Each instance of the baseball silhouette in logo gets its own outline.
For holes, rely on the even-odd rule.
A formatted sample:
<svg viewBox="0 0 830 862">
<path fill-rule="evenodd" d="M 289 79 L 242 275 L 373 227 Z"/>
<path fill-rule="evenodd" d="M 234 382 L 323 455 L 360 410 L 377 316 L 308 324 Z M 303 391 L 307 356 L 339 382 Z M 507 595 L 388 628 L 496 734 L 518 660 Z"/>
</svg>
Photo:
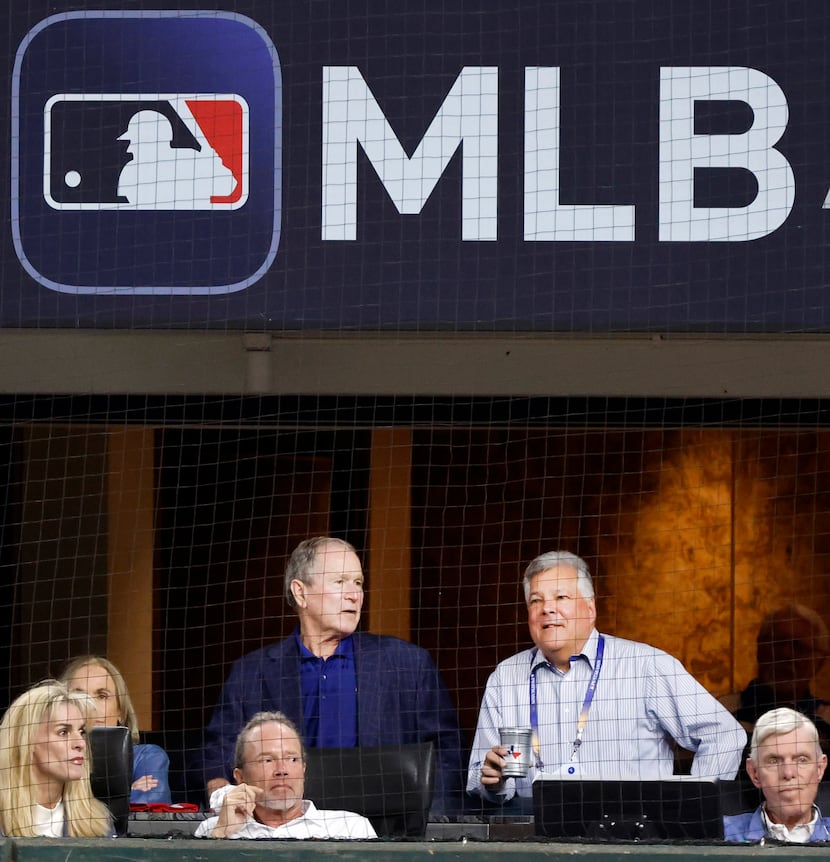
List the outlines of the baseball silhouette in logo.
<svg viewBox="0 0 830 862">
<path fill-rule="evenodd" d="M 58 94 L 48 100 L 44 114 L 44 195 L 49 206 L 59 210 L 87 209 L 94 210 L 235 210 L 245 205 L 249 192 L 248 108 L 243 98 L 235 94 L 166 95 L 160 96 L 105 94 Z"/>
<path fill-rule="evenodd" d="M 128 142 L 127 152 L 132 157 L 122 170 L 118 182 L 118 196 L 136 207 L 157 209 L 204 208 L 223 200 L 230 201 L 240 182 L 209 141 L 197 122 L 194 127 L 201 134 L 196 137 L 198 148 L 173 146 L 173 129 L 169 120 L 160 111 L 140 110 L 131 117 L 126 131 L 118 138 Z"/>
</svg>

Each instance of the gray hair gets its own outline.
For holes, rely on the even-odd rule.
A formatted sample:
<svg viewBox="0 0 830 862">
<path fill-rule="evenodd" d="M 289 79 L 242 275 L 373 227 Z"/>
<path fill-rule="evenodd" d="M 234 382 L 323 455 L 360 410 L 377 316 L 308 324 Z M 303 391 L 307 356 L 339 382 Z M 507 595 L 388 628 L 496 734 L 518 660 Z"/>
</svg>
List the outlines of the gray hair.
<svg viewBox="0 0 830 862">
<path fill-rule="evenodd" d="M 319 536 L 301 541 L 292 553 L 287 564 L 284 579 L 284 593 L 287 604 L 292 608 L 297 607 L 291 588 L 291 583 L 295 580 L 299 580 L 307 586 L 312 586 L 313 577 L 311 573 L 320 549 L 328 545 L 337 545 L 356 554 L 355 548 L 347 541 L 338 538 Z"/>
<path fill-rule="evenodd" d="M 821 757 L 822 753 L 817 730 L 814 724 L 808 717 L 797 711 L 789 708 L 777 708 L 764 713 L 756 722 L 751 739 L 749 756 L 756 764 L 758 750 L 770 736 L 786 734 L 801 729 L 805 730 L 815 745 L 817 758 Z"/>
<path fill-rule="evenodd" d="M 529 599 L 532 578 L 536 575 L 547 570 L 560 567 L 571 567 L 577 572 L 577 587 L 581 596 L 586 599 L 595 597 L 590 570 L 586 562 L 575 554 L 565 551 L 550 551 L 542 554 L 533 559 L 527 567 L 523 576 L 523 586 L 526 603 Z"/>
<path fill-rule="evenodd" d="M 262 711 L 255 714 L 240 731 L 236 741 L 234 755 L 234 768 L 242 768 L 245 761 L 245 746 L 248 742 L 251 734 L 255 729 L 269 723 L 275 723 L 283 726 L 295 733 L 300 741 L 301 752 L 303 763 L 306 759 L 306 755 L 300 732 L 294 723 L 284 713 L 277 711 Z"/>
</svg>

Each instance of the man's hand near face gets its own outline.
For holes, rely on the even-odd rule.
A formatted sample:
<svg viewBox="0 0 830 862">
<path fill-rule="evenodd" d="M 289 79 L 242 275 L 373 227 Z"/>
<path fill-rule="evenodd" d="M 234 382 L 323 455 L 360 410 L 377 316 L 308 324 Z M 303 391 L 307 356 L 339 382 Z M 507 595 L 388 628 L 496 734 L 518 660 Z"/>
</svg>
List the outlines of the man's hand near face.
<svg viewBox="0 0 830 862">
<path fill-rule="evenodd" d="M 264 795 L 264 790 L 244 783 L 234 787 L 224 797 L 217 824 L 211 834 L 211 838 L 227 838 L 239 831 L 252 817 L 258 799 Z"/>
</svg>

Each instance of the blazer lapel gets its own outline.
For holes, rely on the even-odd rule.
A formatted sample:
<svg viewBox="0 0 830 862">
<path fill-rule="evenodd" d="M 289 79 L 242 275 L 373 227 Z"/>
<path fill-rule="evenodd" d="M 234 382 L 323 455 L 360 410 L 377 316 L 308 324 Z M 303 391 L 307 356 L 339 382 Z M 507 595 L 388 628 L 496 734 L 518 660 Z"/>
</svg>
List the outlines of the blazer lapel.
<svg viewBox="0 0 830 862">
<path fill-rule="evenodd" d="M 381 683 L 383 676 L 381 672 L 382 654 L 374 637 L 360 633 L 354 633 L 353 638 L 357 682 L 358 724 L 358 741 L 360 746 L 370 746 L 379 745 L 383 743 L 382 722 L 389 721 L 396 724 L 396 717 L 383 715 L 383 695 Z"/>
<path fill-rule="evenodd" d="M 263 701 L 270 704 L 272 709 L 281 711 L 293 721 L 299 728 L 303 728 L 303 712 L 300 676 L 300 654 L 293 634 L 269 649 L 262 669 Z"/>
</svg>

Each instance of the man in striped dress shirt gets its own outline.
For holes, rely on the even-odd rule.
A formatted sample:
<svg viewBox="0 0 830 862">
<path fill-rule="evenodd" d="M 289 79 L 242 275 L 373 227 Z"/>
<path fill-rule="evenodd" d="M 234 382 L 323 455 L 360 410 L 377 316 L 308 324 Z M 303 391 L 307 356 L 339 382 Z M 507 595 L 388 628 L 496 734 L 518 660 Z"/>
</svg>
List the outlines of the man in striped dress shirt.
<svg viewBox="0 0 830 862">
<path fill-rule="evenodd" d="M 696 777 L 735 778 L 746 741 L 746 732 L 727 710 L 698 683 L 675 658 L 652 646 L 599 633 L 595 628 L 596 608 L 590 571 L 586 563 L 574 554 L 556 551 L 543 554 L 530 562 L 523 579 L 530 634 L 535 645 L 500 663 L 489 678 L 483 698 L 468 771 L 467 791 L 495 802 L 532 794 L 531 783 L 538 773 L 602 778 L 661 779 L 673 774 L 674 742 L 695 754 L 691 770 Z M 533 729 L 533 764 L 526 778 L 506 778 L 502 774 L 507 750 L 500 745 L 499 727 L 525 727 Z"/>
</svg>

